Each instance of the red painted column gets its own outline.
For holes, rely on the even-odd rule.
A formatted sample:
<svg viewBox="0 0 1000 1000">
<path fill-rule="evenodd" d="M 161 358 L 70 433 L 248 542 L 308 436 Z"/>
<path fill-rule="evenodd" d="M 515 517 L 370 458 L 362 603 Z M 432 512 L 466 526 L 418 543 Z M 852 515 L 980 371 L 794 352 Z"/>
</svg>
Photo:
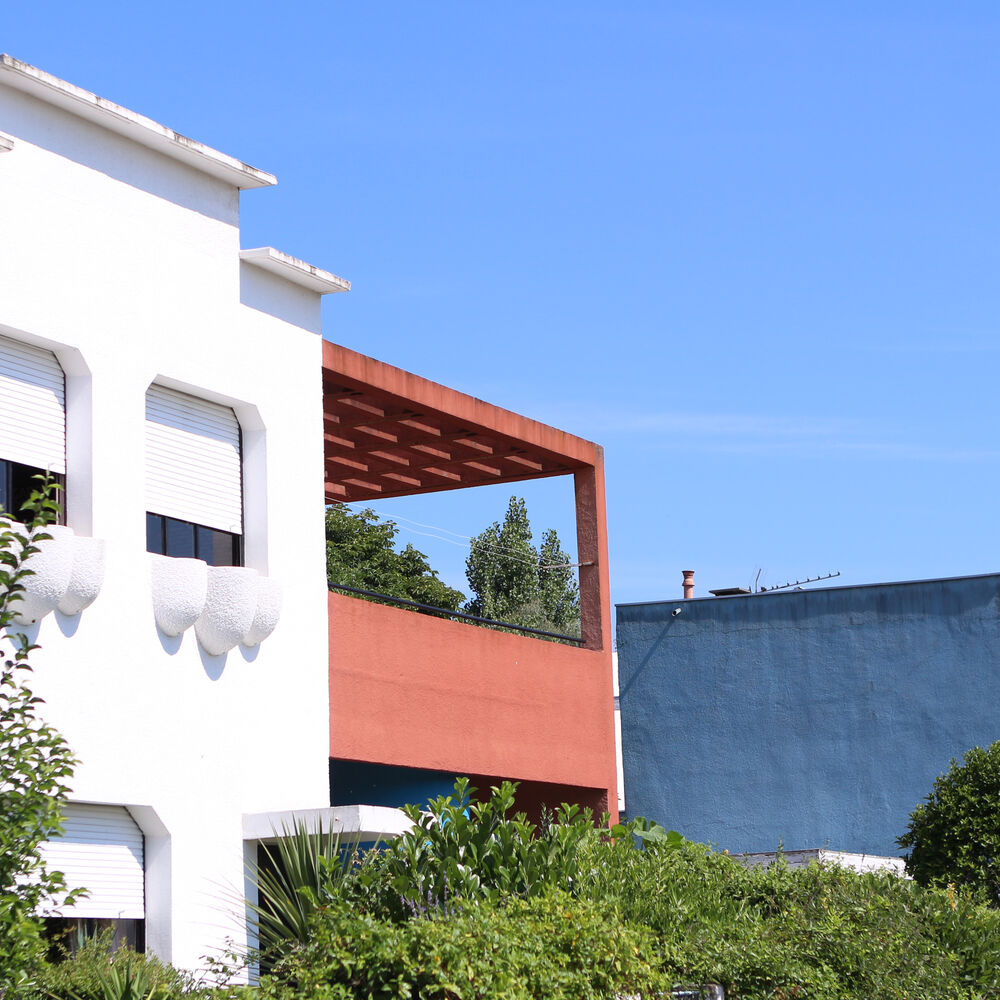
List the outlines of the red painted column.
<svg viewBox="0 0 1000 1000">
<path fill-rule="evenodd" d="M 612 668 L 612 630 L 609 595 L 610 585 L 603 449 L 595 445 L 594 464 L 574 473 L 580 589 L 581 633 L 585 648 L 601 653 L 600 662 L 604 672 L 602 697 L 610 730 L 605 738 L 607 743 L 607 807 L 613 823 L 618 819 L 616 758 L 613 727 L 614 703 Z"/>
<path fill-rule="evenodd" d="M 581 565 L 579 571 L 581 617 L 581 634 L 586 648 L 598 650 L 610 647 L 611 634 L 610 611 L 607 600 L 610 590 L 608 554 L 606 508 L 604 486 L 603 450 L 595 445 L 596 457 L 595 464 L 574 473 L 576 509 L 578 558 Z"/>
</svg>

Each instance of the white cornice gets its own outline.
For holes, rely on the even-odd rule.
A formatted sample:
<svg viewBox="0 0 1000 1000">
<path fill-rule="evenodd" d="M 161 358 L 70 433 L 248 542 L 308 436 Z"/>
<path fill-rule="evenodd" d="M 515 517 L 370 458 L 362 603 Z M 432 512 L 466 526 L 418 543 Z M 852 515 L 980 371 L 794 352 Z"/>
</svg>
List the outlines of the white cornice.
<svg viewBox="0 0 1000 1000">
<path fill-rule="evenodd" d="M 278 183 L 275 176 L 186 137 L 154 121 L 5 54 L 0 54 L 0 84 L 12 87 L 170 157 L 242 189 L 270 186 Z"/>
<path fill-rule="evenodd" d="M 350 282 L 335 275 L 275 249 L 272 246 L 241 250 L 239 254 L 241 261 L 271 272 L 283 278 L 320 294 L 336 293 L 350 290 Z"/>
</svg>

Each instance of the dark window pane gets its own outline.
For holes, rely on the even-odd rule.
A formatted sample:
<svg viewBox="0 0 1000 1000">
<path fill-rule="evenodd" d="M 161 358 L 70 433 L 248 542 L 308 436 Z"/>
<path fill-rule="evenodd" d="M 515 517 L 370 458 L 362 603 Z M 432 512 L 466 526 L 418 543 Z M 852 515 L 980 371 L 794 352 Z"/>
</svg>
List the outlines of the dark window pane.
<svg viewBox="0 0 1000 1000">
<path fill-rule="evenodd" d="M 215 536 L 215 550 L 216 566 L 243 566 L 243 548 L 240 543 L 243 539 L 238 535 L 231 535 L 226 531 L 216 531 Z"/>
<path fill-rule="evenodd" d="M 138 919 L 92 918 L 51 918 L 44 919 L 42 932 L 49 944 L 49 959 L 54 963 L 63 961 L 67 952 L 72 955 L 77 953 L 83 943 L 104 934 L 109 935 L 109 944 L 113 952 L 124 946 L 139 952 L 145 952 L 144 920 Z"/>
<path fill-rule="evenodd" d="M 146 548 L 147 552 L 163 554 L 163 517 L 159 515 L 146 512 Z"/>
<path fill-rule="evenodd" d="M 11 469 L 11 492 L 10 501 L 13 508 L 11 513 L 18 515 L 23 505 L 35 490 L 39 488 L 40 483 L 33 477 L 42 473 L 42 470 L 17 463 L 10 463 Z"/>
<path fill-rule="evenodd" d="M 10 483 L 11 463 L 5 460 L 0 460 L 0 511 L 8 514 L 12 513 L 11 509 L 10 494 Z"/>
<path fill-rule="evenodd" d="M 197 535 L 198 557 L 215 566 L 227 566 L 240 565 L 239 550 L 238 544 L 240 536 L 201 526 L 197 526 Z"/>
<path fill-rule="evenodd" d="M 45 470 L 6 460 L 0 460 L 0 509 L 18 520 L 24 520 L 24 513 L 21 509 L 29 499 L 32 493 L 40 489 L 41 483 L 36 477 L 44 474 Z M 65 501 L 62 489 L 51 493 L 51 499 L 59 503 L 60 507 L 57 523 L 65 524 Z M 49 478 L 60 487 L 65 486 L 65 476 L 53 474 Z"/>
<path fill-rule="evenodd" d="M 185 522 L 170 518 L 166 518 L 166 550 L 164 554 L 174 557 L 195 558 L 195 526 L 189 522 Z"/>
<path fill-rule="evenodd" d="M 213 537 L 214 533 L 213 529 L 199 525 L 195 525 L 196 553 L 197 558 L 204 560 L 210 565 L 215 565 L 212 558 L 213 552 Z"/>
</svg>

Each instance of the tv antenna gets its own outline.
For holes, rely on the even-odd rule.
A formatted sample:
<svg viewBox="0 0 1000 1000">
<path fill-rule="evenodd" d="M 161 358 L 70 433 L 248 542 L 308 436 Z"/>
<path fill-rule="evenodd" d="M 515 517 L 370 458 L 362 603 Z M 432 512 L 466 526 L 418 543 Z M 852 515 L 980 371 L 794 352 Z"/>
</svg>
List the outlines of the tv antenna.
<svg viewBox="0 0 1000 1000">
<path fill-rule="evenodd" d="M 760 593 L 777 591 L 801 586 L 812 583 L 839 577 L 841 574 L 840 570 L 831 573 L 801 580 L 789 581 L 784 584 L 767 587 L 761 587 L 759 590 Z"/>
</svg>

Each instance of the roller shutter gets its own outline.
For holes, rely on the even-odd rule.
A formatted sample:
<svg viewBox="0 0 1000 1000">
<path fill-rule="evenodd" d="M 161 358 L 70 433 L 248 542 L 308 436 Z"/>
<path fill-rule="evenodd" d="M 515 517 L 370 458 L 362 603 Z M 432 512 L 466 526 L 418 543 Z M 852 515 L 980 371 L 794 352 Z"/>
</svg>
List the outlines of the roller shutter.
<svg viewBox="0 0 1000 1000">
<path fill-rule="evenodd" d="M 147 511 L 242 535 L 242 489 L 240 428 L 235 413 L 231 408 L 155 384 L 146 392 L 146 479 Z"/>
<path fill-rule="evenodd" d="M 52 911 L 63 917 L 144 919 L 144 843 L 141 831 L 125 808 L 113 806 L 69 804 L 66 809 L 63 835 L 42 845 L 43 856 L 50 870 L 63 872 L 69 889 L 84 887 L 89 893 L 72 904 Z"/>
<path fill-rule="evenodd" d="M 60 474 L 65 473 L 65 393 L 64 374 L 56 357 L 49 351 L 5 338 L 0 338 L 0 458 Z"/>
</svg>

